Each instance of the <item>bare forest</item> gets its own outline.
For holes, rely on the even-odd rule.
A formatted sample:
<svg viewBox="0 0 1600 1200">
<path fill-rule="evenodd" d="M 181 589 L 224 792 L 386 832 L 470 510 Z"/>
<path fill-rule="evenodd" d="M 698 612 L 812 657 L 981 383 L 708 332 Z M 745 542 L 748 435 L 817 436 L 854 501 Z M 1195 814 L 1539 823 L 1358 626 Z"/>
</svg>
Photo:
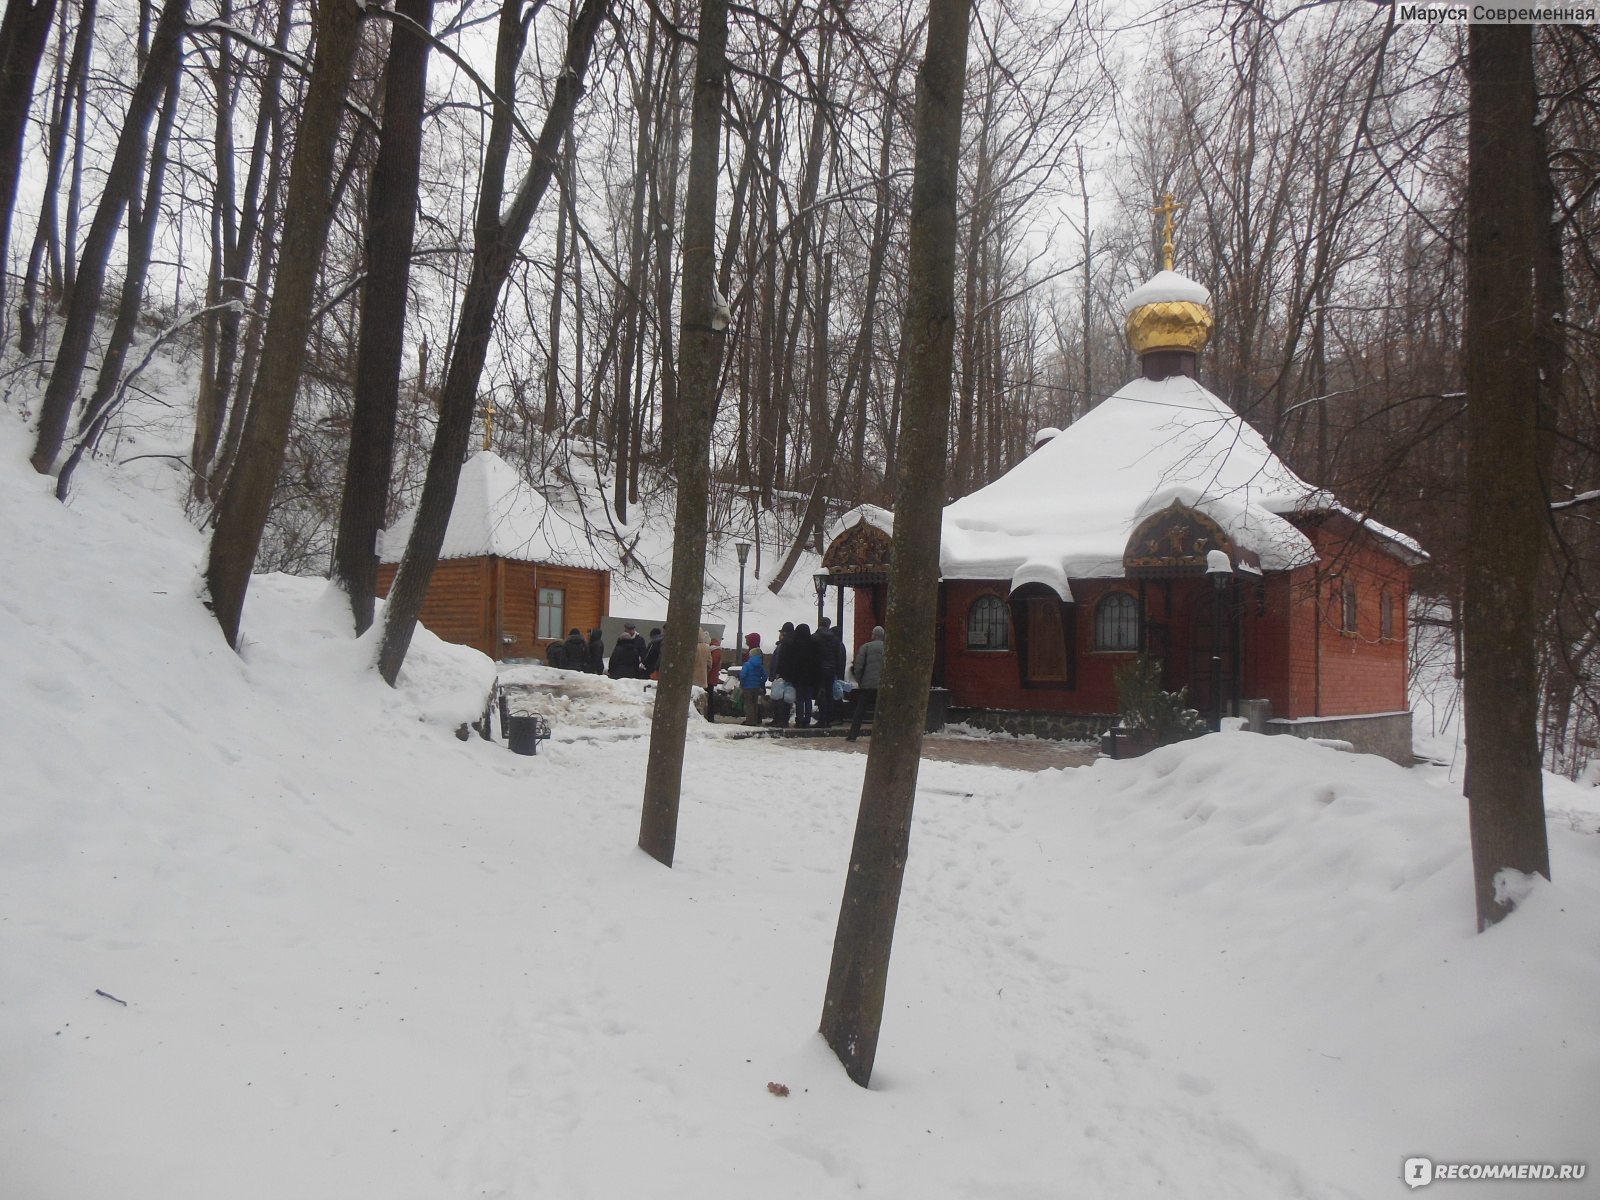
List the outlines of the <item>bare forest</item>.
<svg viewBox="0 0 1600 1200">
<path fill-rule="evenodd" d="M 610 518 L 593 533 L 627 567 L 632 523 L 676 484 L 680 430 L 707 430 L 705 537 L 754 539 L 763 579 L 835 515 L 863 501 L 892 506 L 897 474 L 928 466 L 906 458 L 908 265 L 916 89 L 929 15 L 923 3 L 729 5 L 712 213 L 695 212 L 690 163 L 701 9 L 681 1 L 443 0 L 7 0 L 0 47 L 0 370 L 38 432 L 32 464 L 66 496 L 82 455 L 113 452 L 123 408 L 154 353 L 180 354 L 194 369 L 192 444 L 184 462 L 192 521 L 211 533 L 210 598 L 231 642 L 251 570 L 333 575 L 349 589 L 356 628 L 373 623 L 374 536 L 404 504 L 423 502 L 388 613 L 382 669 L 393 680 L 433 566 L 463 456 L 488 443 L 542 489 L 604 489 Z M 1466 28 L 1407 25 L 1385 6 L 1246 6 L 1210 0 L 1142 12 L 1081 0 L 1034 6 L 1003 0 L 972 8 L 956 196 L 955 324 L 945 491 L 953 499 L 999 476 L 1026 454 L 1039 427 L 1067 425 L 1123 384 L 1135 367 L 1122 335 L 1122 296 L 1159 267 L 1158 197 L 1179 200 L 1177 268 L 1211 288 L 1217 332 L 1200 374 L 1301 475 L 1421 542 L 1433 557 L 1416 575 L 1414 653 L 1443 655 L 1460 677 L 1470 555 L 1501 551 L 1478 543 L 1467 459 L 1468 38 Z M 1540 751 L 1548 768 L 1576 774 L 1600 739 L 1600 242 L 1600 45 L 1590 27 L 1534 27 L 1533 179 L 1540 508 L 1535 596 Z M 693 330 L 683 264 L 709 252 L 711 321 L 726 321 L 703 425 L 680 345 Z"/>
</svg>

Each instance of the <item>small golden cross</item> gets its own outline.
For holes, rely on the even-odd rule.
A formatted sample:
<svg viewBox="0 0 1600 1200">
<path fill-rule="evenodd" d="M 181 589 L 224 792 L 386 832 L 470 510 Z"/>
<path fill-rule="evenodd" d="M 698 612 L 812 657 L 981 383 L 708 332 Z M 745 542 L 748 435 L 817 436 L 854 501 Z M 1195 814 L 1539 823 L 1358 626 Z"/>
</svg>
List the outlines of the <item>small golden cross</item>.
<svg viewBox="0 0 1600 1200">
<path fill-rule="evenodd" d="M 1174 237 L 1175 226 L 1174 221 L 1174 214 L 1184 209 L 1185 205 L 1176 203 L 1173 194 L 1169 192 L 1164 194 L 1162 204 L 1151 210 L 1154 215 L 1164 216 L 1163 239 L 1162 251 L 1163 249 L 1164 268 L 1169 271 L 1174 269 L 1175 242 Z"/>
<path fill-rule="evenodd" d="M 492 449 L 492 435 L 493 423 L 496 410 L 492 397 L 485 398 L 483 407 L 478 410 L 478 414 L 484 418 L 484 436 L 483 449 L 487 451 Z"/>
</svg>

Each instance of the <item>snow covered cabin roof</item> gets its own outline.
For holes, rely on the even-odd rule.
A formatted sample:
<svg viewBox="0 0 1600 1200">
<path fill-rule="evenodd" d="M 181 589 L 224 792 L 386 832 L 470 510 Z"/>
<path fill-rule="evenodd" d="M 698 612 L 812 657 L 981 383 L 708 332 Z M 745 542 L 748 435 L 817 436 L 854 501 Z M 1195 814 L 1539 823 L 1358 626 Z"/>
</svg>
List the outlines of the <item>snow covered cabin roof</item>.
<svg viewBox="0 0 1600 1200">
<path fill-rule="evenodd" d="M 1309 538 L 1284 517 L 1336 509 L 1333 497 L 1300 479 L 1273 453 L 1259 433 L 1193 378 L 1177 375 L 1159 381 L 1135 379 L 991 484 L 945 507 L 940 568 L 945 579 L 1009 579 L 1012 587 L 1042 583 L 1070 602 L 1069 578 L 1121 578 L 1129 535 L 1144 518 L 1178 501 L 1215 521 L 1238 549 L 1256 555 L 1263 570 L 1286 570 L 1315 560 Z"/>
<path fill-rule="evenodd" d="M 588 529 L 548 503 L 511 465 L 490 450 L 476 452 L 462 467 L 447 531 L 440 554 L 440 560 L 490 556 L 545 564 L 608 569 L 593 549 Z M 381 563 L 399 563 L 416 517 L 415 505 L 403 512 L 392 526 L 379 533 L 379 558 Z"/>
</svg>

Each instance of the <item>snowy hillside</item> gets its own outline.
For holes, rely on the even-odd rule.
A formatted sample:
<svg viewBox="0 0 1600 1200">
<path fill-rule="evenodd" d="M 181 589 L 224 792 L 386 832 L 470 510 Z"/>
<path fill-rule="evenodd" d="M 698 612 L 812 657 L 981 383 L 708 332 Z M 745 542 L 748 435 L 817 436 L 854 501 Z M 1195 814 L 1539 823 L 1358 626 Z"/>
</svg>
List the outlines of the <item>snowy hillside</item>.
<svg viewBox="0 0 1600 1200">
<path fill-rule="evenodd" d="M 838 1197 L 1348 1198 L 1400 1196 L 1403 1159 L 1589 1162 L 1581 1183 L 1436 1183 L 1430 1195 L 1600 1197 L 1594 1115 L 1600 1108 L 1600 791 L 1549 781 L 1554 884 L 1537 884 L 1507 924 L 1474 936 L 1464 805 L 1444 768 L 1411 770 L 1286 739 L 1220 734 L 1129 762 L 1033 774 L 991 766 L 925 763 L 874 1088 L 851 1086 L 815 1033 L 865 758 L 691 723 L 677 866 L 668 872 L 634 848 L 648 737 L 648 685 L 521 669 L 567 692 L 550 704 L 556 734 L 536 758 L 452 736 L 494 677 L 487 659 L 419 634 L 398 692 L 382 687 L 324 583 L 277 576 L 256 579 L 245 615 L 245 652 L 230 652 L 197 597 L 203 543 L 174 502 L 181 480 L 156 460 L 123 471 L 87 464 L 66 507 L 27 466 L 24 435 L 10 409 L 0 414 L 0 780 L 0 1196 L 17 1200 L 322 1200 Z M 806 617 L 805 574 L 781 607 L 751 585 L 750 628 Z"/>
</svg>

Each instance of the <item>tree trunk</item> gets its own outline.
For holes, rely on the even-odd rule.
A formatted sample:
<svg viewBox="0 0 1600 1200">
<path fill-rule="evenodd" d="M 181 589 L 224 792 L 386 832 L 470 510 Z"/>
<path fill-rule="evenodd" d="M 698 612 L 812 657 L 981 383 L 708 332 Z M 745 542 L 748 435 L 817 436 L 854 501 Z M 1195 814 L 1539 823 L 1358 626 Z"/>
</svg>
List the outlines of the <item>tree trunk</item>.
<svg viewBox="0 0 1600 1200">
<path fill-rule="evenodd" d="M 364 10 L 352 0 L 323 0 L 317 5 L 316 46 L 305 103 L 290 169 L 284 217 L 283 248 L 262 342 L 261 363 L 235 464 L 217 510 L 206 575 L 213 612 L 229 644 L 237 648 L 244 601 L 284 456 L 310 328 L 316 285 L 331 218 L 329 206 L 340 122 Z"/>
<path fill-rule="evenodd" d="M 660 452 L 664 458 L 668 447 L 675 445 L 678 407 L 678 383 L 672 319 L 672 293 L 675 276 L 673 262 L 671 230 L 676 225 L 676 194 L 682 125 L 682 106 L 677 102 L 680 88 L 679 47 L 675 40 L 667 45 L 662 104 L 663 133 L 658 137 L 657 170 L 650 172 L 651 226 L 655 244 L 655 318 L 657 342 L 657 358 L 661 366 L 660 407 Z"/>
<path fill-rule="evenodd" d="M 683 230 L 678 427 L 674 453 L 677 487 L 675 535 L 668 610 L 658 689 L 654 706 L 638 846 L 670 868 L 674 857 L 687 721 L 704 585 L 710 442 L 725 333 L 712 327 L 720 129 L 727 73 L 728 0 L 702 0 L 691 119 L 691 145 Z"/>
<path fill-rule="evenodd" d="M 652 239 L 646 236 L 645 217 L 648 181 L 654 159 L 652 117 L 649 89 L 656 56 L 655 29 L 652 23 L 647 42 L 645 62 L 635 93 L 635 106 L 639 115 L 627 240 L 628 265 L 626 283 L 618 281 L 615 319 L 622 333 L 614 378 L 615 451 L 612 507 L 618 521 L 626 524 L 629 498 L 636 490 L 631 483 L 637 470 L 642 440 L 637 434 L 641 422 L 634 406 L 642 409 L 645 399 L 635 388 L 635 361 L 644 327 L 642 288 Z"/>
<path fill-rule="evenodd" d="M 245 318 L 245 276 L 257 254 L 257 242 L 275 207 L 282 165 L 275 145 L 281 110 L 282 57 L 269 57 L 261 90 L 248 174 L 235 226 L 232 161 L 234 153 L 232 134 L 234 101 L 221 102 L 220 97 L 231 92 L 238 77 L 228 53 L 228 38 L 219 46 L 217 180 L 214 221 L 221 235 L 217 297 L 225 306 L 215 317 L 214 371 L 202 379 L 197 399 L 195 429 L 191 447 L 192 495 L 196 502 L 207 502 L 218 493 L 225 470 L 213 480 L 213 464 L 223 440 L 223 418 L 229 411 L 230 398 L 240 413 L 240 422 L 229 422 L 228 458 L 242 428 L 242 409 L 249 392 L 244 385 L 254 367 L 254 352 L 241 356 L 241 333 Z M 274 45 L 285 52 L 291 27 L 292 0 L 280 0 Z M 259 252 L 263 265 L 272 258 L 265 246 Z"/>
<path fill-rule="evenodd" d="M 137 207 L 130 207 L 128 226 L 128 259 L 119 305 L 95 386 L 78 427 L 79 441 L 58 475 L 56 497 L 65 501 L 74 469 L 87 447 L 97 440 L 121 379 L 122 369 L 141 315 L 157 222 L 160 215 L 169 143 L 179 99 L 181 76 L 175 72 L 162 105 L 152 151 L 144 198 Z"/>
<path fill-rule="evenodd" d="M 9 271 L 9 236 L 20 174 L 25 129 L 37 72 L 52 24 L 56 0 L 7 0 L 4 18 L 0 22 L 0 342 L 5 336 Z"/>
<path fill-rule="evenodd" d="M 808 439 L 811 443 L 808 456 L 809 475 L 814 485 L 821 485 L 829 474 L 827 466 L 836 452 L 838 432 L 830 431 L 828 397 L 829 339 L 830 335 L 829 312 L 832 301 L 834 258 L 832 251 L 821 254 L 820 278 L 812 313 L 808 425 Z M 825 245 L 828 231 L 825 222 L 820 239 Z"/>
<path fill-rule="evenodd" d="M 544 381 L 545 393 L 540 425 L 542 434 L 551 435 L 563 424 L 560 382 L 562 315 L 567 257 L 577 253 L 575 230 L 568 234 L 568 205 L 564 202 L 558 206 L 551 298 L 548 315 L 548 354 Z M 572 140 L 568 136 L 560 174 L 562 191 L 570 190 L 572 182 Z"/>
<path fill-rule="evenodd" d="M 473 260 L 439 401 L 439 422 L 412 532 L 387 603 L 378 665 L 381 676 L 392 686 L 398 679 L 443 542 L 470 433 L 477 392 L 501 292 L 522 241 L 561 160 L 561 145 L 571 126 L 598 28 L 608 9 L 610 0 L 585 0 L 569 28 L 564 61 L 527 172 L 502 219 L 500 209 L 511 136 L 516 74 L 526 36 L 519 5 L 513 0 L 502 11 L 496 63 L 496 102 L 487 148 L 475 231 Z"/>
<path fill-rule="evenodd" d="M 1093 253 L 1090 196 L 1081 143 L 1077 148 L 1077 170 L 1080 189 L 1083 197 L 1083 264 L 1081 364 L 1081 396 L 1070 411 L 1073 418 L 1088 412 L 1091 405 L 1092 377 L 1093 282 L 1092 273 Z"/>
<path fill-rule="evenodd" d="M 860 387 L 860 400 L 856 406 L 851 448 L 851 473 L 849 498 L 858 504 L 863 498 L 865 453 L 868 407 L 867 401 L 875 356 L 875 336 L 878 317 L 877 304 L 893 219 L 890 201 L 889 174 L 893 141 L 894 117 L 899 95 L 899 84 L 902 62 L 898 57 L 886 91 L 879 150 L 873 235 L 870 253 L 862 322 L 855 355 L 842 394 L 848 399 L 857 380 Z"/>
<path fill-rule="evenodd" d="M 1467 668 L 1464 685 L 1469 804 L 1478 926 L 1482 930 L 1509 914 L 1514 903 L 1496 883 L 1502 870 L 1550 875 L 1537 730 L 1538 683 L 1535 644 L 1539 616 L 1535 589 L 1546 522 L 1536 415 L 1539 390 L 1533 292 L 1538 203 L 1534 188 L 1535 98 L 1530 25 L 1471 25 L 1468 32 L 1467 360 L 1468 528 L 1464 630 Z"/>
<path fill-rule="evenodd" d="M 71 295 L 58 353 L 41 405 L 32 466 L 41 474 L 50 473 L 61 448 L 87 358 L 111 250 L 126 207 L 138 185 L 150 121 L 179 64 L 179 42 L 188 11 L 188 0 L 165 0 L 149 58 L 131 96 L 101 200 L 93 220 Z"/>
<path fill-rule="evenodd" d="M 963 93 L 971 0 L 930 0 L 926 55 L 919 73 L 915 164 L 908 258 L 907 342 L 908 358 L 902 461 L 913 466 L 897 476 L 891 576 L 885 625 L 888 636 L 881 689 L 820 1027 L 851 1079 L 863 1087 L 869 1085 L 878 1043 L 893 935 L 906 859 L 934 651 L 940 537 L 948 443 L 955 316 L 954 279 L 957 224 L 956 207 Z"/>
<path fill-rule="evenodd" d="M 771 509 L 775 502 L 780 395 L 778 390 L 777 341 L 781 318 L 778 296 L 779 292 L 776 247 L 772 245 L 763 256 L 758 355 L 756 366 L 757 442 L 756 468 L 762 508 Z M 764 200 L 768 230 L 776 232 L 778 219 L 778 181 L 775 175 L 766 182 Z M 775 127 L 768 137 L 769 159 L 776 162 L 779 142 Z"/>
<path fill-rule="evenodd" d="M 77 233 L 81 206 L 83 171 L 86 143 L 87 82 L 89 73 L 87 68 L 77 76 L 71 107 L 71 122 L 72 126 L 70 167 L 62 227 L 58 246 L 59 264 L 52 261 L 52 268 L 59 267 L 59 275 L 54 281 L 63 312 L 69 307 L 77 270 Z"/>
<path fill-rule="evenodd" d="M 217 445 L 214 463 L 206 477 L 207 496 L 220 496 L 224 490 L 238 452 L 257 376 L 266 321 L 259 311 L 251 311 L 244 326 L 243 343 L 235 376 L 237 383 L 231 403 L 222 399 L 227 416 L 226 428 Z M 263 239 L 258 251 L 253 292 L 256 297 L 266 297 L 278 258 L 270 232 L 279 226 L 279 201 L 283 188 L 284 165 L 281 155 L 273 153 L 269 164 L 262 216 Z"/>
<path fill-rule="evenodd" d="M 382 129 L 369 190 L 365 285 L 362 292 L 350 444 L 335 548 L 334 579 L 348 594 L 356 633 L 364 633 L 373 623 L 377 580 L 376 537 L 382 525 L 391 482 L 398 399 L 421 160 L 422 123 L 433 0 L 398 0 L 385 73 Z"/>
<path fill-rule="evenodd" d="M 39 328 L 35 313 L 39 281 L 48 257 L 52 282 L 59 277 L 59 249 L 57 228 L 57 199 L 66 157 L 67 130 L 78 79 L 85 72 L 91 46 L 96 0 L 84 0 L 79 12 L 79 20 L 70 57 L 64 66 L 58 49 L 47 156 L 46 177 L 41 202 L 39 220 L 24 279 L 19 314 L 19 349 L 24 357 L 32 357 Z M 66 12 L 62 9 L 60 42 L 65 40 L 67 26 Z"/>
</svg>

